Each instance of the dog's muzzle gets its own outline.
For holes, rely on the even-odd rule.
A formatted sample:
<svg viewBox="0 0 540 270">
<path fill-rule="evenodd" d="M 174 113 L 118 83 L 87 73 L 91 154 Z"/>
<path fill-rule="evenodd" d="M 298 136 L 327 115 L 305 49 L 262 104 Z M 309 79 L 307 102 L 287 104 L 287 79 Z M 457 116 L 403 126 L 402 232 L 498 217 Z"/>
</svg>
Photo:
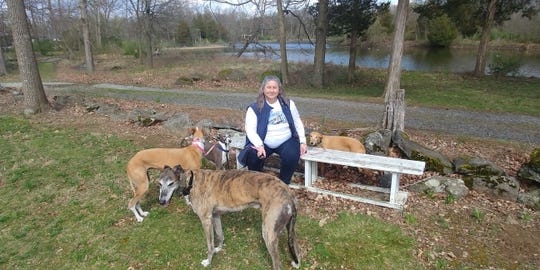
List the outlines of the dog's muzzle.
<svg viewBox="0 0 540 270">
<path fill-rule="evenodd" d="M 159 203 L 160 205 L 169 206 L 170 202 L 170 198 L 169 200 L 160 200 Z"/>
</svg>

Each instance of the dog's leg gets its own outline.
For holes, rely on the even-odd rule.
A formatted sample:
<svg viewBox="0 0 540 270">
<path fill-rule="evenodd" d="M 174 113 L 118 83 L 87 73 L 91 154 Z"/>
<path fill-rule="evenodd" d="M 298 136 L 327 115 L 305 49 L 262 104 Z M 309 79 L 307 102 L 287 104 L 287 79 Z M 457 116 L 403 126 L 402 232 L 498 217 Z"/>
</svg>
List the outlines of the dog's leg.
<svg viewBox="0 0 540 270">
<path fill-rule="evenodd" d="M 221 217 L 219 214 L 214 214 L 213 219 L 214 230 L 216 234 L 218 242 L 218 246 L 214 249 L 215 254 L 216 253 L 222 250 L 224 240 L 224 236 L 222 228 Z"/>
<path fill-rule="evenodd" d="M 144 195 L 147 191 L 149 187 L 149 181 L 145 172 L 141 172 L 140 170 L 136 170 L 136 171 L 132 173 L 128 172 L 128 177 L 132 186 L 134 190 L 134 197 L 130 200 L 128 204 L 128 208 L 132 211 L 135 217 L 138 222 L 142 222 L 144 217 L 148 215 L 148 212 L 142 210 L 139 202 Z"/>
<path fill-rule="evenodd" d="M 280 255 L 278 249 L 278 238 L 279 232 L 277 232 L 275 227 L 275 223 L 271 221 L 265 220 L 263 223 L 263 238 L 267 249 L 271 257 L 272 261 L 272 270 L 277 270 L 281 269 Z"/>
<path fill-rule="evenodd" d="M 138 212 L 142 217 L 146 217 L 149 213 L 150 212 L 142 210 L 141 205 L 140 207 L 140 203 L 139 201 L 136 205 L 136 209 Z"/>
<path fill-rule="evenodd" d="M 199 215 L 203 228 L 206 237 L 207 247 L 207 259 L 204 260 L 200 263 L 205 267 L 210 266 L 215 249 L 214 248 L 214 235 L 211 214 L 207 214 L 209 215 L 203 216 Z"/>
<path fill-rule="evenodd" d="M 277 270 L 281 269 L 281 265 L 279 252 L 278 247 L 279 234 L 282 232 L 289 217 L 285 217 L 284 213 L 280 206 L 275 207 L 269 207 L 270 210 L 263 214 L 263 218 L 262 231 L 264 241 L 268 251 L 272 260 L 272 269 Z"/>
<path fill-rule="evenodd" d="M 192 205 L 189 195 L 185 195 L 184 198 L 186 202 L 186 203 L 188 206 L 192 206 Z"/>
</svg>

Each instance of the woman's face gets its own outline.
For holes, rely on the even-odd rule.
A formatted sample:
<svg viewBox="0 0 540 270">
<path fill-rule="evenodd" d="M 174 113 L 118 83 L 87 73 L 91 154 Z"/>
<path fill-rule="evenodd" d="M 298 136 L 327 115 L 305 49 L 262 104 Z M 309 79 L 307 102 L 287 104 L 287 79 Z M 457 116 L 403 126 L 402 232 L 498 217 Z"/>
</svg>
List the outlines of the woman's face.
<svg viewBox="0 0 540 270">
<path fill-rule="evenodd" d="M 265 85 L 263 91 L 263 93 L 269 103 L 274 103 L 277 99 L 278 94 L 279 96 L 279 86 L 277 82 L 272 80 L 269 80 Z"/>
</svg>

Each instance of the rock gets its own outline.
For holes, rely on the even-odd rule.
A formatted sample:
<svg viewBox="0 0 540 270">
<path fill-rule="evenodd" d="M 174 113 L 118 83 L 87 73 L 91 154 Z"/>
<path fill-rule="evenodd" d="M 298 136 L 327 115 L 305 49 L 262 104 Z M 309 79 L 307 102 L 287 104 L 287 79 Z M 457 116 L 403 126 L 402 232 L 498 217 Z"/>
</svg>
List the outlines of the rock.
<svg viewBox="0 0 540 270">
<path fill-rule="evenodd" d="M 427 148 L 415 142 L 408 139 L 406 134 L 402 132 L 396 132 L 392 138 L 393 143 L 395 144 L 408 159 L 422 161 L 426 162 L 425 170 L 434 171 L 443 174 L 447 175 L 453 173 L 453 165 L 451 161 L 440 153 Z"/>
<path fill-rule="evenodd" d="M 519 194 L 517 200 L 517 202 L 522 203 L 527 206 L 537 211 L 540 210 L 540 189 L 535 190 Z"/>
<path fill-rule="evenodd" d="M 194 83 L 193 79 L 191 78 L 184 77 L 180 77 L 175 81 L 175 85 L 182 86 L 192 86 Z"/>
<path fill-rule="evenodd" d="M 129 121 L 137 123 L 141 126 L 150 126 L 163 121 L 167 120 L 167 117 L 165 113 L 161 112 L 156 112 L 155 110 L 141 109 L 135 109 L 130 112 L 129 112 L 127 117 Z"/>
<path fill-rule="evenodd" d="M 71 96 L 63 95 L 61 96 L 53 96 L 52 101 L 53 99 L 52 105 L 53 109 L 58 111 L 64 108 L 69 105 L 74 103 L 74 101 L 72 97 Z"/>
<path fill-rule="evenodd" d="M 514 177 L 506 176 L 472 176 L 467 181 L 468 176 L 464 182 L 470 181 L 472 184 L 472 189 L 483 193 L 492 195 L 509 201 L 517 201 L 520 185 L 518 181 Z"/>
<path fill-rule="evenodd" d="M 366 153 L 371 154 L 378 154 L 387 155 L 388 153 L 392 138 L 392 131 L 387 129 L 382 129 L 368 134 L 365 139 L 364 145 L 366 149 Z"/>
<path fill-rule="evenodd" d="M 453 178 L 441 176 L 434 176 L 425 179 L 425 180 L 414 184 L 409 186 L 409 190 L 421 193 L 425 193 L 430 192 L 451 194 L 455 199 L 459 199 L 464 197 L 468 195 L 469 190 L 462 179 Z"/>
<path fill-rule="evenodd" d="M 528 163 L 523 164 L 519 171 L 517 175 L 521 178 L 529 181 L 534 182 L 537 184 L 540 184 L 540 148 L 537 148 L 532 151 L 530 155 L 530 159 Z"/>
<path fill-rule="evenodd" d="M 213 121 L 208 119 L 202 119 L 195 125 L 198 127 L 204 128 L 208 133 L 212 128 L 215 125 Z"/>
<path fill-rule="evenodd" d="M 189 114 L 185 113 L 180 113 L 172 116 L 166 121 L 164 123 L 164 127 L 176 134 L 184 134 L 187 129 L 193 127 L 193 123 L 190 118 Z"/>
<path fill-rule="evenodd" d="M 455 168 L 455 172 L 463 175 L 498 176 L 505 176 L 507 175 L 503 169 L 497 166 L 491 162 L 482 158 L 476 157 L 463 156 L 459 156 L 453 160 Z"/>
</svg>

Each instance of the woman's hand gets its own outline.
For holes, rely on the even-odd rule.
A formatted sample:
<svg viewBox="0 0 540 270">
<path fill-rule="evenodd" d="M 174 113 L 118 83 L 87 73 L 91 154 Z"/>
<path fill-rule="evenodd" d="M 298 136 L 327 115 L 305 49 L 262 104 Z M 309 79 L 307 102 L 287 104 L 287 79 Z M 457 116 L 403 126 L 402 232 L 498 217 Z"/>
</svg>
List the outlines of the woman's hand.
<svg viewBox="0 0 540 270">
<path fill-rule="evenodd" d="M 307 145 L 305 143 L 301 143 L 303 144 L 300 144 L 300 154 L 301 156 L 307 153 Z"/>
<path fill-rule="evenodd" d="M 259 146 L 255 148 L 257 151 L 257 157 L 260 159 L 262 159 L 266 157 L 266 154 L 264 146 Z"/>
</svg>

